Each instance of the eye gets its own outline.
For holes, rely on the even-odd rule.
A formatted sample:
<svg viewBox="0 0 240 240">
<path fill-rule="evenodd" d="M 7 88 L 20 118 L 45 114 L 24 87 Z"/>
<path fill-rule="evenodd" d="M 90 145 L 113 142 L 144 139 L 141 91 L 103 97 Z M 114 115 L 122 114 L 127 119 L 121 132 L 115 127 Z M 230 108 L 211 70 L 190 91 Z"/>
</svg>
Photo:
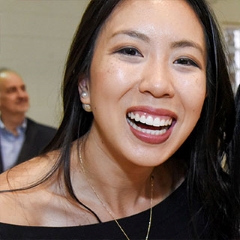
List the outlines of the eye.
<svg viewBox="0 0 240 240">
<path fill-rule="evenodd" d="M 7 93 L 13 93 L 17 91 L 18 90 L 14 87 L 7 89 Z"/>
<path fill-rule="evenodd" d="M 119 53 L 124 55 L 135 56 L 139 56 L 143 57 L 143 56 L 136 48 L 130 47 L 126 47 L 124 48 L 123 48 L 117 51 Z"/>
<path fill-rule="evenodd" d="M 179 64 L 183 65 L 190 66 L 198 67 L 199 68 L 198 64 L 197 64 L 192 60 L 188 58 L 180 58 L 176 60 L 175 59 L 174 64 Z"/>
</svg>

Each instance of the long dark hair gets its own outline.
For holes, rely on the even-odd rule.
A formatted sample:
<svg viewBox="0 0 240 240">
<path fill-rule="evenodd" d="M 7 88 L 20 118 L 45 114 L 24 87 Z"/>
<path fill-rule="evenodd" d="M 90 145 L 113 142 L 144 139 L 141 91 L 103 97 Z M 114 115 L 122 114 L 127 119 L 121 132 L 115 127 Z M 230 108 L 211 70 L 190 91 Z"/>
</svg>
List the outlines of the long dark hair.
<svg viewBox="0 0 240 240">
<path fill-rule="evenodd" d="M 207 50 L 207 94 L 202 111 L 201 116 L 194 130 L 179 151 L 185 157 L 188 167 L 187 178 L 190 203 L 195 194 L 199 196 L 203 204 L 203 209 L 208 217 L 208 227 L 212 229 L 212 238 L 224 238 L 228 239 L 234 236 L 235 232 L 236 215 L 233 211 L 238 210 L 238 204 L 234 210 L 233 203 L 236 198 L 231 188 L 234 178 L 231 178 L 233 169 L 231 162 L 237 157 L 231 152 L 230 142 L 232 138 L 235 122 L 235 118 L 234 97 L 229 77 L 225 53 L 224 46 L 221 40 L 221 35 L 213 14 L 210 9 L 205 0 L 187 0 L 187 2 L 196 13 L 202 25 L 205 35 Z M 72 43 L 65 68 L 65 74 L 62 88 L 63 92 L 63 108 L 64 112 L 62 121 L 55 137 L 46 150 L 61 149 L 61 155 L 50 173 L 44 180 L 48 178 L 59 168 L 63 169 L 66 187 L 73 198 L 78 201 L 75 195 L 71 184 L 70 175 L 70 153 L 71 143 L 82 136 L 89 131 L 93 120 L 93 113 L 88 113 L 83 110 L 78 91 L 78 82 L 80 77 L 84 75 L 88 75 L 94 50 L 94 46 L 100 30 L 113 10 L 122 0 L 92 0 L 89 4 L 83 16 Z M 226 160 L 226 166 L 230 166 L 227 170 L 223 170 L 222 163 L 224 157 Z M 197 213 L 192 212 L 193 216 Z"/>
<path fill-rule="evenodd" d="M 214 229 L 212 237 L 216 238 L 219 237 L 227 239 L 237 235 L 238 223 L 237 215 L 239 208 L 237 202 L 237 195 L 235 195 L 232 187 L 236 180 L 231 177 L 235 170 L 231 167 L 233 161 L 237 159 L 238 155 L 234 155 L 230 147 L 230 143 L 233 138 L 235 122 L 235 117 L 234 96 L 231 85 L 226 57 L 226 50 L 222 40 L 221 32 L 212 12 L 205 2 L 197 0 L 188 0 L 187 2 L 192 6 L 202 24 L 204 30 L 207 47 L 207 95 L 199 122 L 188 140 L 191 139 L 191 151 L 188 176 L 188 181 L 190 200 L 194 192 L 199 195 L 204 205 L 203 210 L 207 212 L 209 225 Z M 225 165 L 223 168 L 223 161 Z"/>
</svg>

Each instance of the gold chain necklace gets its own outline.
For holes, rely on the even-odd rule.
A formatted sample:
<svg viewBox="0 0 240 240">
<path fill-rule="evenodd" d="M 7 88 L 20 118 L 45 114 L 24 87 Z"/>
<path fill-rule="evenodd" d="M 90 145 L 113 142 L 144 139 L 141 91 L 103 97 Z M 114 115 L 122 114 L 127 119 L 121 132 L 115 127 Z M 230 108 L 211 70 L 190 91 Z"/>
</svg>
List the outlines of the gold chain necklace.
<svg viewBox="0 0 240 240">
<path fill-rule="evenodd" d="M 81 142 L 79 149 L 79 158 L 82 171 L 84 174 L 89 186 L 90 186 L 93 192 L 100 202 L 104 208 L 115 222 L 124 235 L 125 235 L 126 239 L 130 240 L 130 239 L 126 233 L 117 220 L 118 219 L 115 219 L 111 211 L 109 210 L 100 197 L 93 186 L 90 182 L 88 177 L 87 176 L 84 166 L 81 152 L 82 150 L 82 144 Z M 146 240 L 148 240 L 149 235 L 151 227 L 152 221 L 152 212 L 153 196 L 154 182 L 154 178 L 155 177 L 151 176 L 151 193 L 150 208 L 150 212 L 148 226 L 147 233 L 145 239 Z"/>
</svg>

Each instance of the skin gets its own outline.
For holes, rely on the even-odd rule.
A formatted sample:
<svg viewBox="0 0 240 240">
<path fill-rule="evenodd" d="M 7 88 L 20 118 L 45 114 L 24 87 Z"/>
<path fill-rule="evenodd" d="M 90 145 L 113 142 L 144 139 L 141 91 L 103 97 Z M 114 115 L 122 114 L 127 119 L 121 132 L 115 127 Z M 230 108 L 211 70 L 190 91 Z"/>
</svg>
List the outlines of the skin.
<svg viewBox="0 0 240 240">
<path fill-rule="evenodd" d="M 17 74 L 13 72 L 7 72 L 9 71 L 0 73 L 0 104 L 1 118 L 5 125 L 7 129 L 13 133 L 13 134 L 17 134 L 17 127 L 22 124 L 25 117 L 25 114 L 29 108 L 29 97 L 27 92 L 26 87 L 21 77 Z"/>
<path fill-rule="evenodd" d="M 153 0 L 144 1 L 134 0 L 128 0 L 122 2 L 113 12 L 102 29 L 97 39 L 89 76 L 85 76 L 79 79 L 79 93 L 85 92 L 89 95 L 81 99 L 82 103 L 90 104 L 94 115 L 94 120 L 91 130 L 82 140 L 82 158 L 86 176 L 80 168 L 77 143 L 73 143 L 72 152 L 72 176 L 73 186 L 78 198 L 96 212 L 103 222 L 113 220 L 91 189 L 88 182 L 93 186 L 109 210 L 118 218 L 134 214 L 150 208 L 150 176 L 154 174 L 154 194 L 153 205 L 159 203 L 181 184 L 184 178 L 184 172 L 171 157 L 186 139 L 194 128 L 199 118 L 206 94 L 206 51 L 203 30 L 195 14 L 185 1 Z M 18 224 L 50 226 L 66 226 L 95 223 L 97 221 L 89 213 L 70 200 L 65 197 L 63 188 L 58 188 L 62 183 L 61 177 L 57 183 L 56 179 L 31 190 L 26 195 L 24 192 L 0 194 L 0 221 Z M 13 188 L 27 184 L 34 179 L 40 178 L 57 157 L 58 152 L 53 152 L 41 158 L 36 158 L 15 168 L 8 173 Z M 166 120 L 170 120 L 171 124 L 165 133 L 159 136 L 145 133 L 133 129 L 127 118 L 129 112 Z M 6 173 L 0 176 L 1 189 L 7 189 Z M 39 212 L 37 220 L 35 217 L 37 208 Z M 141 128 L 149 128 L 142 124 Z"/>
</svg>

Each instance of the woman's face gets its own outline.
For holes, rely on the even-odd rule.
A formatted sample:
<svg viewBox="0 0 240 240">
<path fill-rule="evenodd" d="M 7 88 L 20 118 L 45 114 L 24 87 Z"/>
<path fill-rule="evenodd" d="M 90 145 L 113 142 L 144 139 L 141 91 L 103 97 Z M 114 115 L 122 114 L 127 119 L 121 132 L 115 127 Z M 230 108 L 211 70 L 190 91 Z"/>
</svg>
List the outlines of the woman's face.
<svg viewBox="0 0 240 240">
<path fill-rule="evenodd" d="M 206 93 L 206 49 L 203 30 L 196 15 L 189 5 L 183 0 L 174 1 L 164 0 L 126 0 L 117 6 L 104 25 L 97 39 L 88 80 L 89 98 L 84 101 L 91 104 L 94 117 L 91 133 L 99 144 L 112 156 L 127 160 L 142 166 L 156 166 L 167 160 L 182 144 L 193 130 L 200 116 Z"/>
</svg>

